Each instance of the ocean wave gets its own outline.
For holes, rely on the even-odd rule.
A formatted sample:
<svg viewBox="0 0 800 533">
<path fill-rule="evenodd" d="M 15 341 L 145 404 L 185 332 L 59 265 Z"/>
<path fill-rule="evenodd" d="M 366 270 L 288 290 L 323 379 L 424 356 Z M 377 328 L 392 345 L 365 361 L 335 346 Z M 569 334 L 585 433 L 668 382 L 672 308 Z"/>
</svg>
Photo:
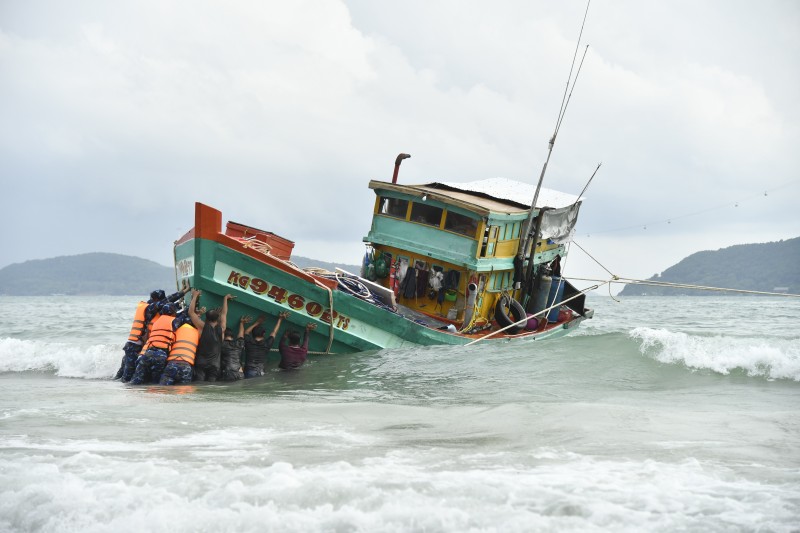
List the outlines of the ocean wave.
<svg viewBox="0 0 800 533">
<path fill-rule="evenodd" d="M 337 461 L 304 466 L 263 457 L 245 462 L 225 461 L 232 453 L 198 465 L 180 455 L 160 457 L 158 446 L 132 464 L 130 458 L 84 451 L 66 454 L 0 457 L 0 529 L 43 531 L 139 531 L 144 522 L 151 531 L 227 530 L 240 532 L 271 530 L 304 531 L 645 531 L 701 530 L 706 531 L 754 530 L 791 531 L 799 494 L 797 485 L 752 481 L 694 458 L 675 463 L 600 460 L 556 450 L 540 455 L 532 465 L 504 464 L 502 455 L 485 458 L 474 455 L 452 457 L 447 463 L 430 463 L 415 452 L 396 451 L 358 461 Z M 791 475 L 796 472 L 788 470 L 774 473 Z"/>
<path fill-rule="evenodd" d="M 111 344 L 81 345 L 9 338 L 0 338 L 0 372 L 25 372 L 30 371 L 49 372 L 61 377 L 93 379 L 107 378 L 115 374 L 119 366 L 122 355 L 121 344 Z"/>
<path fill-rule="evenodd" d="M 767 340 L 752 338 L 724 336 L 701 336 L 659 329 L 640 327 L 629 332 L 630 337 L 639 341 L 641 353 L 663 363 L 682 364 L 691 369 L 705 369 L 726 375 L 738 369 L 752 376 L 759 376 L 771 379 L 788 379 L 800 382 L 800 343 L 795 339 L 773 339 Z"/>
</svg>

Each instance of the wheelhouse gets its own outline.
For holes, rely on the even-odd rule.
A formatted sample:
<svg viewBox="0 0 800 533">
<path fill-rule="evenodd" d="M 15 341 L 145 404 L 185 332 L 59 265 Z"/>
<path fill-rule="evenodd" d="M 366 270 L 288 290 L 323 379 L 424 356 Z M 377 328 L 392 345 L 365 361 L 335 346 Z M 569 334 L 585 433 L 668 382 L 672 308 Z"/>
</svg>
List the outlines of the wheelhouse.
<svg viewBox="0 0 800 533">
<path fill-rule="evenodd" d="M 571 234 L 580 204 L 578 197 L 542 188 L 533 215 L 536 221 L 537 235 L 519 255 L 520 247 L 525 241 L 523 233 L 530 209 L 529 200 L 535 194 L 532 186 L 499 178 L 467 183 L 437 182 L 412 186 L 371 180 L 369 185 L 376 195 L 371 228 L 364 240 L 368 247 L 368 256 L 377 261 L 382 260 L 386 269 L 362 273 L 377 283 L 394 290 L 400 303 L 419 312 L 452 320 L 464 330 L 490 325 L 499 297 L 506 294 L 529 308 L 530 294 L 523 294 L 518 282 L 527 268 L 534 275 L 540 266 L 566 254 L 565 242 Z M 414 283 L 409 283 L 408 275 L 414 275 Z"/>
</svg>

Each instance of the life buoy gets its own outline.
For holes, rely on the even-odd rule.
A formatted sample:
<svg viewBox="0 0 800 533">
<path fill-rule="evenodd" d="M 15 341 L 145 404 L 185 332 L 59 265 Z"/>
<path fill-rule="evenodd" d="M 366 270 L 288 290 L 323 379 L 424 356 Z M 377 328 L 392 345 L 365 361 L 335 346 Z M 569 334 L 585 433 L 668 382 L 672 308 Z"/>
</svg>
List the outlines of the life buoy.
<svg viewBox="0 0 800 533">
<path fill-rule="evenodd" d="M 503 295 L 497 303 L 495 310 L 495 318 L 499 325 L 504 328 L 518 322 L 527 316 L 521 304 L 507 295 Z M 510 328 L 506 331 L 511 334 L 517 333 L 523 328 L 524 323 Z M 512 317 L 509 317 L 506 307 L 510 310 Z"/>
</svg>

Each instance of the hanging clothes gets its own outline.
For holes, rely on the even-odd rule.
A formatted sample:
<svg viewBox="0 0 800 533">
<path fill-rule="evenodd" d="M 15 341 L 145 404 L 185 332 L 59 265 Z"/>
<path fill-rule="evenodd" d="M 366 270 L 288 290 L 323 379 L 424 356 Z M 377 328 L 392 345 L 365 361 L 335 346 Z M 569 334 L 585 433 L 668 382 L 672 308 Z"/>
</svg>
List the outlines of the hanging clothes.
<svg viewBox="0 0 800 533">
<path fill-rule="evenodd" d="M 399 264 L 397 274 L 397 279 L 401 282 L 403 281 L 406 275 L 409 266 L 409 262 L 407 258 L 399 258 Z"/>
<path fill-rule="evenodd" d="M 400 290 L 404 298 L 414 298 L 416 294 L 417 286 L 417 276 L 414 269 L 410 269 L 406 274 L 401 284 Z"/>
<path fill-rule="evenodd" d="M 434 291 L 438 291 L 442 288 L 444 275 L 441 271 L 434 269 L 433 273 L 429 278 L 429 285 Z"/>
<path fill-rule="evenodd" d="M 444 289 L 453 289 L 457 290 L 460 282 L 460 272 L 456 270 L 450 270 L 445 274 L 444 283 Z"/>
<path fill-rule="evenodd" d="M 428 286 L 429 271 L 427 270 L 417 269 L 417 297 L 424 297 Z"/>
</svg>

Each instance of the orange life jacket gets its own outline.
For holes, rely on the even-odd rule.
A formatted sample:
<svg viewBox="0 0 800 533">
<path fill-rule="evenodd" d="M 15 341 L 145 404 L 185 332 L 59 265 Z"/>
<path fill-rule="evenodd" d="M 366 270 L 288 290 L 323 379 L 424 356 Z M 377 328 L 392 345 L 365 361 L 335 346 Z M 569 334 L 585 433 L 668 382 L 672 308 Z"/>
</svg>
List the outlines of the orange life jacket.
<svg viewBox="0 0 800 533">
<path fill-rule="evenodd" d="M 169 351 L 175 339 L 175 334 L 172 328 L 172 324 L 174 317 L 167 315 L 161 315 L 154 322 L 147 341 L 142 350 L 143 354 L 148 348 L 157 348 Z"/>
<path fill-rule="evenodd" d="M 175 339 L 166 361 L 182 361 L 194 365 L 197 346 L 199 341 L 200 333 L 195 327 L 190 324 L 184 324 L 175 331 Z"/>
<path fill-rule="evenodd" d="M 137 306 L 131 329 L 129 335 L 128 341 L 140 344 L 142 341 L 142 337 L 146 327 L 145 320 L 145 310 L 149 304 L 141 300 Z"/>
<path fill-rule="evenodd" d="M 158 319 L 161 316 L 160 313 L 156 313 L 152 318 L 147 324 L 146 327 L 148 334 L 150 333 L 154 324 Z"/>
<path fill-rule="evenodd" d="M 157 313 L 147 322 L 146 327 L 147 336 L 146 339 L 149 339 L 154 323 L 161 317 L 160 313 Z M 147 344 L 146 342 L 145 345 Z"/>
</svg>

